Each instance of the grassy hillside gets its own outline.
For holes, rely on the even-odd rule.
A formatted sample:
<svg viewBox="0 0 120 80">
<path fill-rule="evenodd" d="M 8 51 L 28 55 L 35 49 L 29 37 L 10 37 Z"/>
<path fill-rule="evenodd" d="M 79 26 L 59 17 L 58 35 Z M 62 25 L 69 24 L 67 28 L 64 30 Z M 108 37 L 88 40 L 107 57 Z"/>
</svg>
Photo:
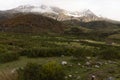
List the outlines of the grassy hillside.
<svg viewBox="0 0 120 80">
<path fill-rule="evenodd" d="M 83 23 L 85 22 L 81 23 L 80 24 L 80 25 L 85 27 L 93 29 L 98 29 L 96 30 L 101 29 L 110 29 L 108 30 L 113 29 L 120 28 L 120 24 L 115 23 L 117 24 L 105 21 L 91 21 L 93 22 L 89 22 Z"/>
<path fill-rule="evenodd" d="M 51 32 L 56 33 L 62 33 L 63 31 L 66 27 L 67 26 L 65 26 L 60 22 L 57 21 L 50 18 L 39 15 L 33 14 L 20 14 L 18 15 L 13 17 L 9 19 L 5 20 L 1 22 L 0 21 L 1 31 L 8 32 L 24 33 L 37 33 L 35 34 L 40 33 L 53 33 Z"/>
<path fill-rule="evenodd" d="M 66 30 L 66 34 L 72 35 L 76 35 L 81 37 L 82 38 L 92 39 L 97 40 L 104 40 L 110 36 L 112 35 L 119 34 L 120 32 L 120 24 L 119 23 L 115 23 L 104 21 L 98 21 L 86 22 L 82 22 L 74 20 L 70 20 L 72 21 L 64 21 L 63 23 L 69 26 L 69 29 Z"/>
</svg>

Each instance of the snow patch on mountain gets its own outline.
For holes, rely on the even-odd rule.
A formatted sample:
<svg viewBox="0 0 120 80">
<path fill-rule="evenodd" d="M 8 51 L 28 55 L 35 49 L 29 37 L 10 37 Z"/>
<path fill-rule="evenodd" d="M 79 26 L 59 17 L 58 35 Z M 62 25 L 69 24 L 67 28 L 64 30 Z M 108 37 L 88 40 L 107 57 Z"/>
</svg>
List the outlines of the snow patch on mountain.
<svg viewBox="0 0 120 80">
<path fill-rule="evenodd" d="M 72 19 L 86 22 L 98 20 L 101 20 L 101 18 L 95 15 L 91 10 L 87 9 L 76 11 L 68 11 L 64 9 L 62 9 L 58 7 L 45 5 L 35 6 L 27 5 L 24 5 L 20 6 L 16 8 L 9 10 L 6 11 L 9 13 L 20 13 L 18 12 L 26 13 L 30 13 L 41 14 L 41 15 L 49 17 L 55 19 L 59 21 L 70 20 Z"/>
<path fill-rule="evenodd" d="M 85 16 L 86 17 L 90 15 L 95 15 L 93 12 L 88 9 L 83 10 L 79 11 L 77 11 L 73 12 L 62 9 L 58 8 L 59 7 L 48 6 L 44 5 L 38 6 L 24 5 L 18 7 L 13 9 L 14 11 L 23 12 L 31 12 L 44 13 L 50 13 L 59 14 L 63 13 L 64 15 L 76 17 L 80 17 Z"/>
<path fill-rule="evenodd" d="M 73 12 L 69 12 L 65 15 L 67 15 L 75 17 L 87 17 L 91 15 L 95 15 L 94 16 L 96 15 L 91 11 L 88 9 L 84 9 L 86 10 L 82 10 Z"/>
</svg>

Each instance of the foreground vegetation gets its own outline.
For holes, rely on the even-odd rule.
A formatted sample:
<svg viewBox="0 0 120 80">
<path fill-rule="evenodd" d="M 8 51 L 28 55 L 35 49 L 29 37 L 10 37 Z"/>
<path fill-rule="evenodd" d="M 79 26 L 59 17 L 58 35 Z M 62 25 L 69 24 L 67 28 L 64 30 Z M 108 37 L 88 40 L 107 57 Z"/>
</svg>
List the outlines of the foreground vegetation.
<svg viewBox="0 0 120 80">
<path fill-rule="evenodd" d="M 78 36 L 69 36 L 58 35 L 56 36 L 40 35 L 22 34 L 4 33 L 0 33 L 0 69 L 1 71 L 0 75 L 0 79 L 4 80 L 8 80 L 8 78 L 12 80 L 17 80 L 19 76 L 20 80 L 51 80 L 64 80 L 64 79 L 68 80 L 72 80 L 76 79 L 81 80 L 89 80 L 91 75 L 95 74 L 98 79 L 99 80 L 103 79 L 103 80 L 111 76 L 117 80 L 119 80 L 120 79 L 119 75 L 120 69 L 119 70 L 120 63 L 119 58 L 120 60 L 120 48 L 119 44 L 109 44 L 105 42 L 107 41 L 93 41 L 89 40 L 89 41 Z M 35 75 L 34 77 L 32 76 L 30 78 L 30 75 Z M 55 65 L 56 66 L 51 66 L 51 64 Z M 22 75 L 25 74 L 27 75 Z"/>
</svg>

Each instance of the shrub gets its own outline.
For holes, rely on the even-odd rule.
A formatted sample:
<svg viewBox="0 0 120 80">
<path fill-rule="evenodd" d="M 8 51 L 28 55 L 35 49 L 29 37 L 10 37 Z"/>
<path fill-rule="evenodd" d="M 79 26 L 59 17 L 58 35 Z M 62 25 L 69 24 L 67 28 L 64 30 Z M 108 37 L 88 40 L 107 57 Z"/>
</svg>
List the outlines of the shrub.
<svg viewBox="0 0 120 80">
<path fill-rule="evenodd" d="M 18 70 L 18 79 L 21 80 L 41 80 L 41 75 L 42 71 L 41 70 L 41 66 L 37 64 L 33 63 L 28 63 L 24 68 L 23 70 Z"/>
<path fill-rule="evenodd" d="M 92 50 L 85 48 L 78 48 L 73 51 L 73 55 L 76 59 L 83 60 L 88 56 L 92 56 L 93 54 Z"/>
<path fill-rule="evenodd" d="M 42 80 L 64 80 L 65 78 L 64 79 L 65 74 L 61 66 L 55 62 L 50 62 L 44 65 L 43 66 L 44 79 Z"/>
<path fill-rule="evenodd" d="M 19 54 L 17 53 L 8 52 L 6 53 L 1 53 L 0 56 L 0 63 L 4 63 L 16 60 L 20 59 L 19 58 Z"/>
<path fill-rule="evenodd" d="M 55 62 L 50 62 L 44 65 L 39 65 L 35 63 L 29 63 L 25 66 L 23 70 L 19 70 L 18 72 L 18 76 L 19 80 L 64 80 L 64 76 L 65 76 L 64 72 L 61 66 Z"/>
<path fill-rule="evenodd" d="M 29 49 L 23 50 L 20 54 L 24 56 L 31 57 L 55 57 L 53 56 L 57 57 L 56 56 L 58 57 L 62 55 L 67 55 L 65 56 L 71 55 L 71 52 L 72 50 L 68 48 L 63 48 L 59 47 L 57 48 L 47 48 L 33 49 Z"/>
<path fill-rule="evenodd" d="M 119 59 L 120 57 L 120 51 L 116 50 L 118 49 L 112 48 L 107 48 L 101 51 L 99 56 L 100 58 L 108 60 L 113 59 Z"/>
</svg>

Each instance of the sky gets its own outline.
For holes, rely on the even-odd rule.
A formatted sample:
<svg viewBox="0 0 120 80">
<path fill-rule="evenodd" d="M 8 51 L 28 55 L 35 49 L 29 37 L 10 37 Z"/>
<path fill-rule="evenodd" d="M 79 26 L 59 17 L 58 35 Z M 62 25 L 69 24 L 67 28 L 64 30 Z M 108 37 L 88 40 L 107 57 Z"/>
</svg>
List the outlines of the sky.
<svg viewBox="0 0 120 80">
<path fill-rule="evenodd" d="M 108 18 L 115 20 L 119 20 L 120 22 L 120 0 L 0 0 L 0 10 L 6 10 L 14 8 L 21 5 L 36 5 L 38 6 L 42 4 L 53 6 L 55 6 L 68 10 L 73 11 L 77 11 L 85 9 L 89 9 L 95 13 L 96 15 Z"/>
</svg>

